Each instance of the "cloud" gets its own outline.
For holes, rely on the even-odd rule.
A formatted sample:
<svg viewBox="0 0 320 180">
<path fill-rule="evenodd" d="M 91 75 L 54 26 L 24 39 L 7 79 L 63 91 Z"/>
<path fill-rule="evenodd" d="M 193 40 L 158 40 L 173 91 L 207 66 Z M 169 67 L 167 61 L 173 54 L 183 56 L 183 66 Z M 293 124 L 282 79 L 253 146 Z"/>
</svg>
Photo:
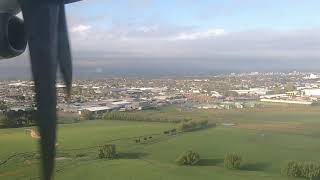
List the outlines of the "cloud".
<svg viewBox="0 0 320 180">
<path fill-rule="evenodd" d="M 225 35 L 227 34 L 225 30 L 223 29 L 209 29 L 205 31 L 195 32 L 183 32 L 179 34 L 175 37 L 174 36 L 173 40 L 191 40 L 206 39 L 213 38 L 219 36 Z"/>
<path fill-rule="evenodd" d="M 251 69 L 255 70 L 264 69 L 294 68 L 298 69 L 305 68 L 315 69 L 320 66 L 320 62 L 318 63 L 320 56 L 320 33 L 319 35 L 320 28 L 306 28 L 277 31 L 270 28 L 233 32 L 235 31 L 227 31 L 222 28 L 207 28 L 192 26 L 182 26 L 159 22 L 145 22 L 113 23 L 107 26 L 103 26 L 96 22 L 102 18 L 96 15 L 95 19 L 89 19 L 81 21 L 69 19 L 70 31 L 70 40 L 72 45 L 75 69 L 76 73 L 86 72 L 88 75 L 99 72 L 101 74 L 108 72 L 112 73 L 125 72 L 164 72 L 189 71 L 216 70 L 229 68 L 236 69 Z M 1 63 L 0 71 L 17 68 L 22 72 L 21 68 L 26 66 L 26 71 L 29 71 L 29 65 L 28 56 L 24 55 L 17 58 Z M 16 71 L 5 71 L 8 73 Z"/>
<path fill-rule="evenodd" d="M 244 14 L 236 5 L 247 8 L 252 4 L 251 0 L 247 2 L 223 3 L 210 3 L 199 5 L 198 1 L 192 0 L 180 0 L 159 5 L 157 1 L 151 0 L 132 0 L 121 2 L 114 0 L 101 1 L 93 0 L 74 4 L 68 8 L 72 47 L 74 51 L 75 62 L 79 64 L 83 63 L 94 65 L 93 61 L 97 60 L 98 65 L 109 65 L 118 64 L 131 66 L 138 59 L 147 59 L 145 63 L 153 64 L 160 59 L 164 64 L 173 59 L 178 63 L 182 61 L 187 64 L 191 64 L 192 59 L 199 61 L 204 58 L 207 64 L 223 60 L 233 59 L 239 61 L 243 61 L 250 58 L 255 59 L 255 63 L 265 62 L 269 59 L 276 59 L 280 61 L 284 59 L 299 59 L 305 62 L 309 59 L 320 58 L 320 36 L 318 27 L 312 27 L 309 21 L 296 25 L 292 20 L 292 15 L 284 24 L 293 26 L 283 26 L 276 23 L 283 18 L 272 19 L 269 15 L 261 14 L 261 11 L 273 10 L 273 2 L 257 6 L 259 11 L 254 10 Z M 191 7 L 191 11 L 185 11 L 182 7 Z M 249 29 L 253 27 L 267 27 L 263 29 Z M 264 20 L 272 20 L 272 23 L 265 22 Z M 288 27 L 284 30 L 273 30 L 283 28 Z M 204 14 L 208 18 L 201 19 Z M 85 62 L 90 59 L 90 63 Z M 283 14 L 282 10 L 278 12 Z"/>
<path fill-rule="evenodd" d="M 320 53 L 318 50 L 320 47 L 320 36 L 318 32 L 320 28 L 301 29 L 280 31 L 269 29 L 250 30 L 237 32 L 227 32 L 221 28 L 209 28 L 205 30 L 194 27 L 187 27 L 164 24 L 116 24 L 107 28 L 81 24 L 72 26 L 78 31 L 71 31 L 71 39 L 76 56 L 81 56 L 85 53 L 95 57 L 105 58 L 109 59 L 109 63 L 114 58 L 149 58 L 149 63 L 154 58 L 195 58 L 199 57 L 213 60 L 214 61 L 222 56 L 227 58 L 240 59 L 247 57 L 255 57 L 258 63 L 260 58 L 265 60 L 267 57 L 283 59 L 282 58 L 308 59 L 308 57 L 320 57 Z M 86 37 L 82 36 L 79 32 L 86 31 Z M 83 52 L 80 54 L 76 53 Z"/>
<path fill-rule="evenodd" d="M 80 24 L 72 27 L 71 28 L 70 32 L 75 33 L 83 33 L 88 31 L 92 28 L 91 27 L 90 25 L 86 25 Z"/>
</svg>

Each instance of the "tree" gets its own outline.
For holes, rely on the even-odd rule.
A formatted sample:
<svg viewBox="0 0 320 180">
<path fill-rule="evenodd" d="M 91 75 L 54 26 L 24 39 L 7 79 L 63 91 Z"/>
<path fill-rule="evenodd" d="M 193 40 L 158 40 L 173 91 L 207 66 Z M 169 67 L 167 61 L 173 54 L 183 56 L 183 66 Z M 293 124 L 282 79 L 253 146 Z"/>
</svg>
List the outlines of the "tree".
<svg viewBox="0 0 320 180">
<path fill-rule="evenodd" d="M 94 118 L 94 113 L 88 110 L 85 110 L 81 111 L 81 119 L 86 120 L 93 120 Z"/>
<path fill-rule="evenodd" d="M 311 180 L 315 179 L 320 177 L 320 163 L 316 162 L 308 162 L 292 161 L 288 161 L 285 165 L 281 170 L 282 174 L 293 177 L 301 177 L 308 178 Z"/>
<path fill-rule="evenodd" d="M 180 155 L 176 160 L 176 162 L 180 165 L 195 165 L 198 161 L 199 163 L 200 157 L 201 156 L 197 153 L 193 151 L 189 150 L 190 151 L 187 151 Z"/>
<path fill-rule="evenodd" d="M 285 86 L 285 90 L 286 92 L 290 91 L 294 91 L 296 88 L 293 83 L 287 83 Z"/>
<path fill-rule="evenodd" d="M 5 127 L 10 128 L 17 127 L 28 126 L 32 125 L 36 123 L 35 120 L 36 112 L 33 108 L 29 108 L 29 109 L 15 111 L 13 110 L 5 110 L 3 114 L 4 116 L 1 120 L 2 125 Z"/>
<path fill-rule="evenodd" d="M 8 112 L 7 110 L 4 114 L 5 117 L 2 119 L 2 123 L 5 127 L 10 128 L 14 127 L 18 127 L 17 118 L 18 120 L 18 113 L 16 111 L 10 110 Z"/>
<path fill-rule="evenodd" d="M 229 96 L 233 97 L 237 97 L 238 95 L 238 93 L 234 91 L 225 90 L 227 91 L 223 91 L 223 95 L 227 97 Z"/>
<path fill-rule="evenodd" d="M 36 112 L 34 108 L 28 108 L 30 109 L 26 109 L 23 115 L 26 122 L 26 125 L 31 125 L 36 123 Z"/>
<path fill-rule="evenodd" d="M 283 91 L 278 84 L 276 84 L 273 90 L 274 94 L 279 94 L 283 93 Z"/>
<path fill-rule="evenodd" d="M 20 101 L 24 101 L 25 100 L 25 96 L 21 95 L 17 95 L 16 98 L 16 99 Z"/>
<path fill-rule="evenodd" d="M 18 127 L 17 119 L 13 118 L 9 118 L 6 116 L 5 116 L 0 119 L 0 123 L 1 123 L 3 127 L 7 128 L 11 128 Z"/>
<path fill-rule="evenodd" d="M 283 167 L 281 170 L 281 173 L 284 175 L 295 177 L 300 177 L 301 175 L 301 166 L 299 162 L 295 161 L 288 161 Z"/>
<path fill-rule="evenodd" d="M 5 103 L 6 102 L 0 101 L 0 111 L 5 111 L 9 108 L 8 107 Z"/>
<path fill-rule="evenodd" d="M 99 150 L 98 158 L 99 157 L 101 159 L 112 159 L 116 157 L 116 146 L 113 144 L 109 144 L 102 146 Z"/>
<path fill-rule="evenodd" d="M 224 159 L 224 166 L 229 169 L 239 169 L 241 166 L 242 160 L 242 156 L 236 153 L 227 153 Z"/>
</svg>

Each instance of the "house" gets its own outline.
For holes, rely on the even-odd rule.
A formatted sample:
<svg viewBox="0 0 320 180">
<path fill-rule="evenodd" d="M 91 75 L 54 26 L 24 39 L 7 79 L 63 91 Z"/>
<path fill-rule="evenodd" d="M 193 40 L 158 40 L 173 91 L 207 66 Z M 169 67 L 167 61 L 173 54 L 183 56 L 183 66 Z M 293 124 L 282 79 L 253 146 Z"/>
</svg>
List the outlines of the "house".
<svg viewBox="0 0 320 180">
<path fill-rule="evenodd" d="M 154 106 L 150 101 L 141 101 L 140 103 L 139 101 L 139 106 L 138 110 L 142 110 L 153 109 L 155 108 L 155 104 Z"/>
<path fill-rule="evenodd" d="M 139 102 L 133 102 L 129 104 L 126 104 L 124 108 L 124 109 L 130 111 L 139 109 Z"/>
<path fill-rule="evenodd" d="M 223 97 L 220 93 L 215 91 L 211 91 L 211 97 L 219 98 Z"/>
<path fill-rule="evenodd" d="M 239 102 L 235 102 L 234 104 L 235 108 L 240 109 L 244 108 L 243 104 Z"/>
</svg>

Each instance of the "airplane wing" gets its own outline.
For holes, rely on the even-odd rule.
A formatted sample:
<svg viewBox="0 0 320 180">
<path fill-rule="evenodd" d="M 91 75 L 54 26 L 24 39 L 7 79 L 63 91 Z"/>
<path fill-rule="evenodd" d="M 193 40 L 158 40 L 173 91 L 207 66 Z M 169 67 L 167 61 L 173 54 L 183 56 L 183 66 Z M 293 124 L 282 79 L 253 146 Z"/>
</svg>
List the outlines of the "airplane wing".
<svg viewBox="0 0 320 180">
<path fill-rule="evenodd" d="M 38 112 L 37 117 L 37 121 L 41 138 L 40 141 L 42 165 L 42 179 L 47 180 L 53 179 L 54 167 L 55 150 L 56 138 L 56 127 L 57 121 L 56 106 L 57 102 L 56 93 L 56 78 L 57 68 L 59 67 L 63 77 L 63 79 L 67 87 L 67 93 L 70 94 L 72 79 L 72 69 L 71 56 L 69 42 L 66 19 L 64 4 L 78 1 L 80 0 L 19 0 L 25 23 L 25 29 L 30 52 L 32 72 L 33 78 L 35 83 L 36 101 Z"/>
</svg>

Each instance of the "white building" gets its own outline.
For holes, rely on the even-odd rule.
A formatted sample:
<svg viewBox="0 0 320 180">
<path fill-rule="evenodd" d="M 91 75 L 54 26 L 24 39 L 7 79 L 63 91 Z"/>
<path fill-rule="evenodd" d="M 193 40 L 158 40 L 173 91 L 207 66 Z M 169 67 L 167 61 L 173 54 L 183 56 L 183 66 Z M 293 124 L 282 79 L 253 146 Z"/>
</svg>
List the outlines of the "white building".
<svg viewBox="0 0 320 180">
<path fill-rule="evenodd" d="M 268 95 L 260 96 L 260 99 L 277 99 L 284 98 L 288 98 L 288 95 L 286 94 L 271 94 L 273 95 Z"/>
<path fill-rule="evenodd" d="M 192 90 L 192 93 L 197 94 L 201 93 L 200 92 L 200 90 Z"/>
<path fill-rule="evenodd" d="M 112 111 L 112 110 L 116 110 L 121 108 L 118 106 L 97 106 L 95 107 L 87 107 L 83 108 L 78 111 L 78 114 L 81 115 L 83 111 L 88 111 L 92 112 L 96 114 L 101 114 Z"/>
<path fill-rule="evenodd" d="M 219 98 L 223 96 L 218 92 L 214 91 L 211 91 L 211 97 L 214 97 Z"/>
<path fill-rule="evenodd" d="M 240 95 L 266 95 L 269 90 L 265 88 L 251 88 L 247 90 L 230 90 L 237 93 Z"/>
<path fill-rule="evenodd" d="M 312 105 L 313 103 L 313 101 L 309 101 L 295 100 L 291 100 L 275 99 L 262 99 L 259 101 L 264 102 L 278 103 L 293 104 L 308 105 Z"/>
<path fill-rule="evenodd" d="M 319 88 L 316 88 L 312 89 L 306 89 L 302 90 L 302 91 L 305 96 L 320 97 L 320 89 Z"/>
<path fill-rule="evenodd" d="M 309 76 L 304 77 L 304 79 L 311 79 L 309 80 L 315 79 L 319 79 L 319 76 L 314 74 L 310 74 Z"/>
</svg>

